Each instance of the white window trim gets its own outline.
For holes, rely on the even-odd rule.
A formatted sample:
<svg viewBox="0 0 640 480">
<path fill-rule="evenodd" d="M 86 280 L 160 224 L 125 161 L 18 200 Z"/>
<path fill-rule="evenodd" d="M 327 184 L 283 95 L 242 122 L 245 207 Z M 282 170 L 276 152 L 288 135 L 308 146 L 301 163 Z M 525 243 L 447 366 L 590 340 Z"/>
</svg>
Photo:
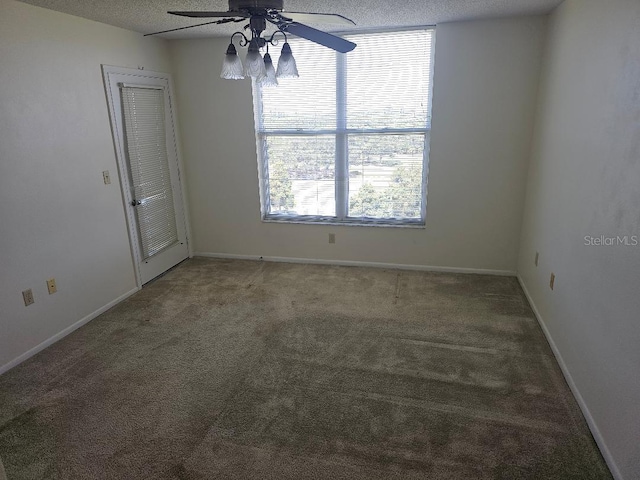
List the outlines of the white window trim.
<svg viewBox="0 0 640 480">
<path fill-rule="evenodd" d="M 262 90 L 252 77 L 252 91 L 254 111 L 254 126 L 256 130 L 256 150 L 257 154 L 261 221 L 267 223 L 334 225 L 367 226 L 426 229 L 427 199 L 427 191 L 432 121 L 434 67 L 436 38 L 434 34 L 432 43 L 430 63 L 430 75 L 431 81 L 428 97 L 429 110 L 424 128 L 346 129 L 346 104 L 342 100 L 346 99 L 345 69 L 347 54 L 337 54 L 336 91 L 345 92 L 341 95 L 337 95 L 336 118 L 336 129 L 298 130 L 268 130 L 258 129 L 262 115 Z M 348 201 L 348 160 L 346 152 L 348 136 L 354 134 L 410 134 L 413 133 L 424 134 L 425 142 L 423 150 L 423 171 L 421 205 L 421 219 L 385 219 L 354 217 L 346 216 Z M 315 136 L 324 134 L 334 135 L 336 140 L 336 153 L 335 157 L 336 171 L 335 178 L 336 216 L 269 214 L 270 199 L 268 167 L 263 155 L 265 149 L 263 145 L 267 135 L 292 136 Z M 378 29 L 360 30 L 334 33 L 335 35 L 368 34 L 418 30 L 436 30 L 435 25 L 404 28 Z M 339 188 L 341 182 L 346 183 L 346 188 Z"/>
</svg>

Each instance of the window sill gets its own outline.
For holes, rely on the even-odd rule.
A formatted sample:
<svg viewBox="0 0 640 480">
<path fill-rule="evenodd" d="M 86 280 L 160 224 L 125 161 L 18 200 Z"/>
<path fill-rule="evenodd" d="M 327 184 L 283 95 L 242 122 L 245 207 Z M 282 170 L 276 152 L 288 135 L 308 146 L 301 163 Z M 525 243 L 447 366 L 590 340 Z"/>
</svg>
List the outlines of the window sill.
<svg viewBox="0 0 640 480">
<path fill-rule="evenodd" d="M 353 219 L 355 220 L 342 221 L 334 220 L 327 218 L 321 218 L 313 217 L 308 219 L 302 218 L 295 218 L 291 217 L 285 218 L 280 218 L 268 217 L 266 218 L 262 218 L 262 223 L 289 224 L 320 225 L 343 226 L 366 227 L 398 228 L 413 229 L 425 229 L 426 226 L 424 222 L 406 223 L 396 222 L 398 223 L 372 220 L 370 221 Z"/>
</svg>

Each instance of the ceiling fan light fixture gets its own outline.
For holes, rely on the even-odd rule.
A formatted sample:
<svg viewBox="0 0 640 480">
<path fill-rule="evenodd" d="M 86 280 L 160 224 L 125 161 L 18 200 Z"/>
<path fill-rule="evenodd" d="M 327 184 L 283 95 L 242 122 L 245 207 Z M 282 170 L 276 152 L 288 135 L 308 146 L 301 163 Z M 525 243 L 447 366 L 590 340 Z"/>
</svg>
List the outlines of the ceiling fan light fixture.
<svg viewBox="0 0 640 480">
<path fill-rule="evenodd" d="M 250 29 L 249 39 L 241 30 L 233 33 L 231 40 L 237 35 L 241 37 L 240 46 L 244 47 L 256 43 L 256 51 L 251 51 L 248 57 L 253 63 L 250 69 L 253 78 L 259 78 L 262 72 L 256 57 L 260 56 L 258 49 L 270 44 L 274 46 L 279 42 L 273 40 L 276 32 L 285 35 L 284 58 L 280 60 L 276 73 L 279 77 L 290 78 L 298 77 L 297 67 L 286 41 L 287 34 L 303 38 L 341 53 L 347 53 L 355 48 L 356 44 L 333 34 L 307 26 L 307 22 L 351 26 L 356 23 L 340 14 L 311 12 L 285 12 L 283 0 L 228 0 L 229 7 L 227 11 L 168 11 L 169 14 L 181 17 L 204 19 L 215 19 L 191 25 L 145 34 L 145 36 L 163 34 L 208 25 L 215 25 L 248 21 L 243 30 Z M 270 36 L 262 36 L 267 28 L 267 23 L 273 24 L 278 30 Z M 222 78 L 243 78 L 236 73 L 228 73 L 223 69 Z M 227 66 L 231 68 L 231 64 L 237 67 L 235 59 L 230 53 Z"/>
<path fill-rule="evenodd" d="M 278 63 L 276 74 L 276 78 L 298 78 L 299 76 L 296 63 L 294 58 L 289 44 L 285 42 L 282 48 L 281 54 Z"/>
<path fill-rule="evenodd" d="M 221 74 L 221 78 L 226 79 L 231 79 L 235 80 L 244 78 L 243 67 L 242 63 L 234 45 L 231 42 L 227 49 L 223 64 Z"/>
<path fill-rule="evenodd" d="M 277 86 L 278 82 L 276 76 L 276 72 L 270 54 L 266 52 L 263 59 L 266 73 L 261 82 L 263 86 Z"/>
<path fill-rule="evenodd" d="M 258 43 L 256 39 L 252 39 L 249 45 L 248 51 L 245 60 L 245 75 L 260 80 L 266 76 L 265 64 L 261 55 L 260 55 Z"/>
</svg>

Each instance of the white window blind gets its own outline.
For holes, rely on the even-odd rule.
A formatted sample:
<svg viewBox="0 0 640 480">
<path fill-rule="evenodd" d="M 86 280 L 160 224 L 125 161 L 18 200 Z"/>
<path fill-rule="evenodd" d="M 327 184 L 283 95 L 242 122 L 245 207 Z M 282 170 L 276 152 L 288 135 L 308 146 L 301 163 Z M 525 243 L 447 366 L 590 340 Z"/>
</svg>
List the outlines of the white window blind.
<svg viewBox="0 0 640 480">
<path fill-rule="evenodd" d="M 426 210 L 426 179 L 429 139 L 433 60 L 434 29 L 344 35 L 358 46 L 347 54 L 340 54 L 319 45 L 300 39 L 289 39 L 301 78 L 280 80 L 277 87 L 253 86 L 256 103 L 256 127 L 261 167 L 261 197 L 263 218 L 268 220 L 384 224 L 423 224 Z M 276 64 L 279 52 L 270 52 Z"/>
<path fill-rule="evenodd" d="M 396 32 L 345 36 L 359 46 L 348 54 L 347 87 L 347 112 L 348 128 L 355 129 L 416 128 L 423 129 L 430 123 L 428 103 L 431 86 L 431 54 L 433 38 L 433 30 Z"/>
<path fill-rule="evenodd" d="M 138 220 L 140 240 L 144 258 L 148 258 L 174 244 L 178 241 L 173 194 L 171 185 L 166 140 L 164 97 L 164 90 L 152 88 L 121 86 L 125 131 L 125 139 L 129 162 L 134 197 L 137 204 L 136 213 Z"/>
</svg>

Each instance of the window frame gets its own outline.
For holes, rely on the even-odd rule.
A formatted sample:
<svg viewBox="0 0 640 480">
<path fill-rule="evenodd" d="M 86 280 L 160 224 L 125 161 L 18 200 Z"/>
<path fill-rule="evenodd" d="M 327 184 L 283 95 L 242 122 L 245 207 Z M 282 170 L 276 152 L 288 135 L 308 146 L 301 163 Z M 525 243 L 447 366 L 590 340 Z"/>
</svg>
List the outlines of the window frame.
<svg viewBox="0 0 640 480">
<path fill-rule="evenodd" d="M 336 53 L 336 129 L 294 130 L 265 129 L 261 127 L 262 111 L 262 87 L 252 78 L 252 89 L 258 170 L 261 221 L 266 223 L 311 224 L 418 228 L 425 228 L 426 222 L 427 191 L 432 117 L 436 26 L 431 25 L 404 28 L 372 29 L 332 33 L 339 36 L 432 30 L 433 34 L 430 54 L 429 89 L 427 93 L 427 115 L 424 128 L 401 128 L 359 129 L 347 128 L 347 86 L 346 82 L 347 64 L 347 54 Z M 410 135 L 419 134 L 424 135 L 421 203 L 420 218 L 391 218 L 351 217 L 347 216 L 349 204 L 349 174 L 348 141 L 350 135 Z M 268 162 L 265 160 L 267 136 L 289 136 L 310 137 L 331 134 L 335 139 L 335 176 L 334 180 L 336 216 L 269 214 L 270 199 Z"/>
</svg>

